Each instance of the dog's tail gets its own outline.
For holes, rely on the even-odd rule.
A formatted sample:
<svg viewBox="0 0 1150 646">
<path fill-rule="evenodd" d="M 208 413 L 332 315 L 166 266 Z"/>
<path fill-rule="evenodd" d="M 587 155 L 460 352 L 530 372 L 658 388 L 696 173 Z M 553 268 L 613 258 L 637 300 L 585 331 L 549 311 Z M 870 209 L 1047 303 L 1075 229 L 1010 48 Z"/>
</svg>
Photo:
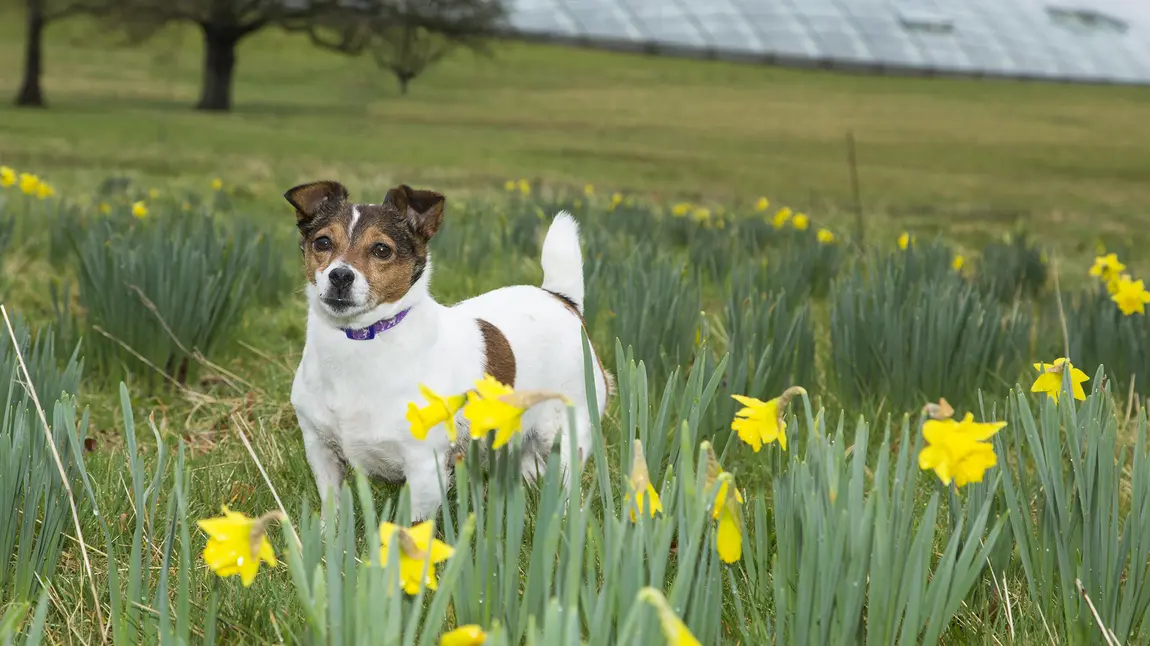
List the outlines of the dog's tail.
<svg viewBox="0 0 1150 646">
<path fill-rule="evenodd" d="M 543 272 L 542 288 L 568 300 L 582 315 L 584 303 L 584 284 L 582 258 L 578 224 L 568 211 L 561 211 L 554 218 L 542 245 L 541 261 Z"/>
</svg>

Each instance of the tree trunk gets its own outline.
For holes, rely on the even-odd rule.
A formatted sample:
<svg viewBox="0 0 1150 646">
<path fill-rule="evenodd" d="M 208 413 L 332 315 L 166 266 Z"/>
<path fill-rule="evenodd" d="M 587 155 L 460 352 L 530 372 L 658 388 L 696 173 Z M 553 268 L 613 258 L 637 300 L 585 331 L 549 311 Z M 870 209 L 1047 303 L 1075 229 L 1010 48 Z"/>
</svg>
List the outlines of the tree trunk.
<svg viewBox="0 0 1150 646">
<path fill-rule="evenodd" d="M 196 107 L 200 110 L 215 111 L 229 111 L 231 107 L 233 76 L 236 60 L 236 49 L 242 35 L 238 30 L 216 28 L 206 24 L 203 28 L 204 36 L 204 62 L 202 86 L 200 99 Z"/>
<path fill-rule="evenodd" d="M 23 77 L 15 102 L 17 106 L 28 107 L 46 107 L 41 86 L 42 64 L 42 40 L 45 24 L 43 0 L 27 0 L 26 35 Z"/>
<path fill-rule="evenodd" d="M 400 72 L 396 74 L 401 95 L 407 95 L 410 81 L 414 78 L 414 76 L 403 72 Z"/>
</svg>

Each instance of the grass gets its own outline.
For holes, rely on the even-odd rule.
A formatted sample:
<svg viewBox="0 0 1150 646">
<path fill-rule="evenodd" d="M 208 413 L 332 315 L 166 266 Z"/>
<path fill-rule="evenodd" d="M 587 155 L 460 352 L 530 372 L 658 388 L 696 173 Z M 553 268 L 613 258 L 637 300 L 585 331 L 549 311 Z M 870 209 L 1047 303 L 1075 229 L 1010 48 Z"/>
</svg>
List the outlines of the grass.
<svg viewBox="0 0 1150 646">
<path fill-rule="evenodd" d="M 269 233 L 273 240 L 250 269 L 258 286 L 196 377 L 176 388 L 106 343 L 117 360 L 86 361 L 78 406 L 91 414 L 83 445 L 102 520 L 86 513 L 82 523 L 90 547 L 105 553 L 126 573 L 135 557 L 128 553 L 139 522 L 148 567 L 134 620 L 152 627 L 163 610 L 158 563 L 168 557 L 188 576 L 195 638 L 218 599 L 217 634 L 226 644 L 305 641 L 304 610 L 314 611 L 290 567 L 261 574 L 250 592 L 206 572 L 197 554 L 204 545 L 188 520 L 216 514 L 222 503 L 256 515 L 277 506 L 237 432 L 243 430 L 293 516 L 318 501 L 288 399 L 306 319 L 284 189 L 297 181 L 332 175 L 372 200 L 396 181 L 433 184 L 450 195 L 437 253 L 433 293 L 451 302 L 507 283 L 538 282 L 539 213 L 572 207 L 584 223 L 590 294 L 597 311 L 589 330 L 606 363 L 621 376 L 621 394 L 605 421 L 605 468 L 587 473 L 588 563 L 578 600 L 588 608 L 607 554 L 647 541 L 645 551 L 625 553 L 668 569 L 668 596 L 692 626 L 724 643 L 786 642 L 842 627 L 849 639 L 858 590 L 827 584 L 841 580 L 833 560 L 801 546 L 820 543 L 827 525 L 855 581 L 876 581 L 907 545 L 917 563 L 901 582 L 958 562 L 976 579 L 969 593 L 946 589 L 943 577 L 925 594 L 944 643 L 1048 643 L 1048 629 L 1072 644 L 1097 640 L 1091 621 L 1071 587 L 1077 573 L 1104 614 L 1128 626 L 1136 603 L 1073 558 L 1089 521 L 1091 550 L 1120 534 L 1107 506 L 1083 510 L 1069 520 L 1050 511 L 1066 500 L 1112 499 L 1114 514 L 1134 510 L 1149 481 L 1138 397 L 1126 401 L 1131 376 L 1147 364 L 1150 330 L 1143 316 L 1119 319 L 1105 297 L 1087 298 L 1081 286 L 1096 237 L 1120 252 L 1137 278 L 1149 267 L 1123 250 L 1150 243 L 1150 134 L 1141 126 L 1150 90 L 965 80 L 902 79 L 684 61 L 507 43 L 494 62 L 455 57 L 415 83 L 403 99 L 368 63 L 314 51 L 295 38 L 268 31 L 243 45 L 234 114 L 216 116 L 191 112 L 198 76 L 198 42 L 189 30 L 138 50 L 109 50 L 107 38 L 73 22 L 49 31 L 48 112 L 0 108 L 0 163 L 45 174 L 80 218 L 16 196 L 0 207 L 16 231 L 1 254 L 0 301 L 40 329 L 58 329 L 56 353 L 63 360 L 77 338 L 94 339 L 86 298 L 100 299 L 99 284 L 77 284 L 78 261 L 62 233 L 95 231 L 106 200 L 116 207 L 114 243 L 130 250 L 148 224 L 132 221 L 123 206 L 137 198 L 152 204 L 151 219 L 188 219 L 184 198 L 240 241 Z M 869 253 L 901 264 L 894 233 L 910 226 L 924 248 L 936 232 L 945 234 L 937 248 L 942 271 L 956 250 L 969 256 L 966 277 L 958 279 L 998 313 L 1019 307 L 1028 338 L 1013 342 L 1023 361 L 1055 358 L 1063 345 L 1052 287 L 1013 289 L 1011 269 L 1035 262 L 1013 245 L 997 245 L 992 263 L 977 252 L 1021 222 L 1062 269 L 1074 358 L 1094 379 L 1087 385 L 1120 384 L 1080 408 L 1010 394 L 1032 378 L 1028 366 L 1005 360 L 986 376 L 985 362 L 943 360 L 911 349 L 909 340 L 883 337 L 895 327 L 860 316 L 837 323 L 837 331 L 870 326 L 871 345 L 836 342 L 830 324 L 846 289 L 861 292 L 856 301 L 886 303 L 881 278 L 850 282 Z M 688 477 L 698 439 L 719 448 L 723 463 L 750 493 L 745 566 L 700 562 L 698 585 L 674 579 L 663 540 L 692 526 L 672 519 L 640 536 L 607 526 L 620 502 L 631 437 L 642 437 L 671 518 L 704 504 Z M 956 407 L 1012 421 L 996 447 L 1001 460 L 988 481 L 955 498 L 917 470 L 915 417 L 902 417 L 962 382 L 964 393 L 950 398 Z M 792 449 L 752 453 L 727 431 L 731 377 L 761 398 L 799 378 L 810 400 L 791 404 Z M 44 610 L 52 642 L 100 642 L 88 581 L 79 576 L 82 562 L 69 529 Z M 841 238 L 842 261 L 828 262 L 811 231 L 777 234 L 748 206 L 759 194 L 808 212 Z M 918 329 L 916 339 L 948 339 L 962 331 L 931 298 L 939 293 L 927 271 L 898 274 L 917 285 L 907 306 L 877 313 L 905 324 L 928 320 L 942 332 Z M 904 341 L 922 391 L 885 398 L 875 385 L 893 382 L 862 355 Z M 853 130 L 858 142 L 868 241 L 860 254 L 850 239 L 852 216 L 844 133 Z M 0 92 L 15 91 L 20 21 L 0 20 Z M 871 610 L 887 632 L 918 636 L 920 625 L 898 626 L 908 597 L 891 586 Z M 548 497 L 504 484 L 513 503 L 524 495 L 526 553 Z M 682 199 L 726 213 L 709 226 L 668 215 L 669 205 Z M 866 565 L 860 537 L 875 517 L 891 539 Z M 859 393 L 837 392 L 832 359 L 874 373 L 858 375 Z M 531 197 L 492 193 L 507 177 L 536 180 Z M 372 484 L 371 493 L 386 506 L 380 513 L 403 510 L 397 489 Z M 96 194 L 110 171 L 132 178 L 126 189 Z M 1122 342 L 1088 343 L 1083 330 L 1117 330 Z M 809 609 L 809 594 L 839 598 L 826 616 Z M 160 461 L 186 464 L 182 483 L 170 468 L 147 488 Z M 362 525 L 340 535 L 354 549 L 369 542 Z M 472 618 L 487 613 L 472 594 L 457 610 Z M 99 552 L 96 587 L 107 589 L 111 571 Z M 300 518 L 300 532 L 319 541 L 316 518 Z M 214 176 L 226 178 L 227 194 L 206 195 Z M 536 556 L 519 553 L 524 588 Z M 1021 505 L 1034 501 L 1034 523 L 1019 523 Z M 505 579 L 503 603 L 515 604 L 514 581 Z M 1134 533 L 1146 517 L 1124 518 L 1122 530 Z M 510 570 L 511 551 L 485 566 Z M 992 315 L 971 324 L 993 336 Z M 772 544 L 795 551 L 774 563 Z M 594 183 L 598 197 L 582 197 L 583 183 Z M 1113 463 L 1115 445 L 1134 460 Z M 627 364 L 627 345 L 644 367 Z M 1139 586 L 1138 576 L 1121 577 L 1124 586 Z M 609 193 L 630 197 L 611 207 Z"/>
<path fill-rule="evenodd" d="M 554 478 L 538 493 L 521 489 L 508 461 L 479 486 L 480 462 L 467 463 L 474 487 L 450 494 L 462 500 L 442 522 L 449 543 L 460 534 L 468 509 L 479 513 L 475 552 L 448 570 L 439 596 L 382 609 L 354 591 L 383 583 L 349 559 L 369 548 L 371 525 L 341 519 L 340 534 L 322 539 L 317 519 L 304 513 L 318 502 L 288 398 L 303 339 L 304 307 L 298 293 L 276 276 L 295 262 L 252 264 L 248 280 L 282 287 L 272 295 L 244 300 L 238 318 L 185 385 L 167 384 L 126 352 L 86 363 L 79 401 L 89 416 L 81 437 L 92 499 L 84 505 L 83 532 L 96 554 L 96 588 L 125 591 L 132 603 L 102 601 L 102 615 L 122 616 L 116 643 L 131 642 L 140 623 L 147 637 L 167 611 L 193 635 L 213 626 L 221 643 L 321 643 L 326 630 L 346 631 L 376 609 L 402 624 L 421 611 L 489 625 L 496 617 L 514 635 L 532 634 L 527 612 L 554 629 L 542 591 L 555 582 L 553 603 L 580 605 L 597 635 L 643 634 L 632 643 L 660 643 L 629 601 L 641 585 L 664 584 L 674 606 L 708 643 L 848 641 L 866 614 L 870 641 L 898 633 L 946 643 L 1045 642 L 1045 621 L 1067 643 L 1091 643 L 1096 628 L 1069 586 L 1080 576 L 1110 624 L 1123 631 L 1139 626 L 1141 577 L 1131 569 L 1122 593 L 1107 589 L 1108 577 L 1131 545 L 1134 569 L 1147 545 L 1118 537 L 1140 535 L 1142 501 L 1149 478 L 1144 416 L 1129 417 L 1124 389 L 1112 395 L 1102 385 L 1130 382 L 1126 373 L 1093 374 L 1094 396 L 1080 409 L 1008 390 L 1033 378 L 1028 366 L 1002 359 L 989 376 L 982 350 L 951 341 L 971 334 L 1008 353 L 1050 360 L 1061 344 L 1049 283 L 1011 306 L 1036 313 L 1019 319 L 1027 335 L 1001 328 L 1000 314 L 956 318 L 947 294 L 962 284 L 991 311 L 1012 279 L 1007 249 L 985 267 L 975 255 L 961 277 L 948 267 L 953 248 L 944 239 L 904 253 L 888 243 L 852 252 L 849 238 L 840 239 L 842 262 L 808 272 L 827 252 L 811 231 L 776 230 L 739 210 L 701 224 L 657 204 L 578 196 L 557 203 L 519 196 L 474 197 L 455 207 L 432 251 L 438 254 L 433 292 L 447 302 L 507 283 L 536 282 L 540 215 L 567 203 L 582 220 L 598 314 L 588 331 L 620 381 L 619 397 L 609 410 L 593 469 L 584 474 L 585 508 L 555 526 Z M 204 539 L 190 521 L 217 514 L 221 504 L 256 515 L 278 505 L 239 433 L 243 431 L 306 542 L 302 554 L 291 553 L 291 534 L 276 534 L 290 567 L 261 573 L 251 590 L 212 577 L 198 556 Z M 915 468 L 922 440 L 912 411 L 943 395 L 959 409 L 1010 420 L 988 481 L 953 495 Z M 25 228 L 66 212 L 51 202 L 27 202 L 7 189 L 16 230 L 27 232 L 6 253 L 34 271 L 2 297 L 35 323 L 95 336 L 93 313 L 79 308 L 64 316 L 44 306 L 46 284 L 80 270 L 71 254 L 52 255 L 50 227 Z M 692 462 L 700 440 L 710 440 L 746 495 L 744 565 L 723 566 L 697 513 L 706 493 L 690 483 L 707 465 Z M 43 610 L 45 630 L 52 639 L 92 643 L 100 630 L 74 538 L 69 532 Z M 769 445 L 756 454 L 728 432 L 732 391 L 768 398 L 797 381 L 811 394 L 791 406 L 788 453 Z M 142 223 L 122 211 L 97 217 L 80 193 L 81 233 L 115 230 L 107 255 L 119 258 L 190 214 L 162 194 Z M 641 438 L 667 512 L 646 531 L 618 520 L 631 438 Z M 201 261 L 174 252 L 164 257 L 141 255 L 136 261 L 167 268 L 148 289 L 178 303 L 200 283 Z M 242 250 L 257 233 L 236 206 L 217 194 L 194 217 L 211 216 Z M 1034 524 L 1017 524 L 1019 502 L 1043 497 L 1075 505 L 1073 519 L 1037 514 Z M 404 493 L 379 483 L 368 488 L 370 515 L 405 514 Z M 902 292 L 907 305 L 859 313 L 841 305 L 845 293 L 860 302 Z M 913 321 L 915 333 L 882 340 L 895 363 L 876 365 L 867 342 Z M 562 552 L 555 580 L 539 573 L 558 535 L 587 549 Z M 1124 351 L 1106 344 L 1074 358 L 1089 370 Z M 77 302 L 112 294 L 115 281 L 92 274 Z M 1065 450 L 1096 434 L 1106 442 L 1068 456 L 1075 469 L 1053 470 Z M 674 535 L 682 554 L 700 552 L 697 572 L 665 558 Z M 513 578 L 487 582 L 486 571 L 508 572 L 516 559 L 526 592 L 519 598 Z M 1150 339 L 1150 327 L 1137 315 L 1121 322 L 1127 338 Z M 99 324 L 123 339 L 136 322 L 103 315 Z M 674 305 L 682 293 L 695 293 L 712 315 Z M 1078 434 L 1062 440 L 1059 416 L 1077 411 Z M 616 580 L 611 558 L 650 566 Z M 847 396 L 834 375 L 851 369 L 862 387 Z M 1105 544 L 1110 552 L 1080 566 L 1073 553 Z M 1130 471 L 1108 459 L 1116 445 L 1135 457 Z M 119 205 L 142 196 L 130 187 L 105 198 Z M 902 545 L 914 551 L 906 566 L 880 577 L 901 555 Z M 1024 531 L 1028 546 L 1024 562 L 1008 546 Z M 1070 310 L 1071 335 L 1094 319 Z M 499 595 L 499 611 L 476 601 L 482 590 Z M 325 553 L 326 588 L 309 576 Z M 809 295 L 790 307 L 780 285 Z M 153 355 L 164 357 L 164 335 L 152 331 Z M 840 561 L 858 586 L 838 586 Z M 761 257 L 792 259 L 752 271 Z M 922 597 L 904 595 L 905 586 L 926 586 Z M 1058 561 L 1051 560 L 1051 531 L 1058 535 Z M 57 409 L 57 433 L 73 413 Z M 809 289 L 814 281 L 830 281 L 825 294 Z M 709 270 L 683 272 L 689 258 Z M 427 630 L 453 618 L 434 614 Z M 189 250 L 209 239 L 187 236 Z M 343 602 L 325 596 L 341 585 Z M 770 315 L 743 317 L 745 306 Z M 594 604 L 598 594 L 621 605 Z M 112 581 L 105 554 L 118 566 Z M 58 343 L 60 361 L 72 341 Z M 1099 298 L 1089 308 L 1114 308 Z"/>
</svg>

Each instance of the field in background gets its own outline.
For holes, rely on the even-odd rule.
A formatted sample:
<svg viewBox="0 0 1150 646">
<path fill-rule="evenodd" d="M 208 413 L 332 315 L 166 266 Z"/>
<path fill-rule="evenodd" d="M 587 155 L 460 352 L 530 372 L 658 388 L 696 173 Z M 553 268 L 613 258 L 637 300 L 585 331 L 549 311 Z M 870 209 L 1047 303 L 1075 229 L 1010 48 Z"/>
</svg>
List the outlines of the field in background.
<svg viewBox="0 0 1150 646">
<path fill-rule="evenodd" d="M 300 180 L 335 176 L 356 190 L 404 179 L 461 192 L 520 177 L 556 183 L 728 203 L 766 195 L 843 222 L 853 210 L 845 142 L 848 130 L 856 136 L 862 196 L 871 227 L 891 231 L 907 225 L 977 238 L 1022 222 L 1068 247 L 1098 237 L 1139 243 L 1150 229 L 1150 89 L 869 76 L 615 54 L 510 42 L 499 47 L 494 61 L 457 56 L 416 81 L 406 98 L 368 59 L 350 59 L 316 50 L 302 38 L 267 31 L 241 45 L 233 115 L 204 115 L 190 110 L 198 89 L 201 53 L 197 32 L 173 28 L 141 49 L 114 48 L 114 38 L 80 22 L 55 25 L 48 31 L 46 90 L 51 109 L 40 113 L 0 105 L 0 153 L 7 164 L 32 168 L 69 185 L 93 184 L 112 170 L 131 173 L 150 183 L 221 176 L 260 195 L 259 211 L 273 211 L 284 188 Z M 14 94 L 20 67 L 20 20 L 4 20 L 0 32 L 0 95 Z"/>
<path fill-rule="evenodd" d="M 631 437 L 640 436 L 668 511 L 649 527 L 670 541 L 708 500 L 688 476 L 699 440 L 712 441 L 748 496 L 745 557 L 737 565 L 720 565 L 707 526 L 697 537 L 705 558 L 696 582 L 676 569 L 677 607 L 705 642 L 767 643 L 833 625 L 850 636 L 859 598 L 897 620 L 865 623 L 874 642 L 892 643 L 902 609 L 930 605 L 932 614 L 907 618 L 908 631 L 942 631 L 945 643 L 1095 643 L 1097 627 L 1073 581 L 1079 577 L 1111 627 L 1150 624 L 1150 477 L 1142 397 L 1150 367 L 1150 326 L 1145 315 L 1123 316 L 1087 272 L 1099 241 L 1120 254 L 1135 278 L 1148 276 L 1142 250 L 1150 241 L 1150 89 L 839 75 L 507 43 L 493 62 L 454 58 L 400 95 L 369 62 L 327 55 L 283 34 L 262 34 L 241 48 L 235 114 L 207 115 L 191 111 L 200 70 L 197 34 L 176 30 L 143 49 L 111 49 L 108 38 L 79 23 L 51 28 L 47 53 L 49 111 L 18 111 L 0 104 L 0 164 L 43 175 L 58 194 L 41 202 L 10 187 L 0 192 L 0 302 L 57 341 L 35 381 L 78 394 L 91 416 L 82 451 L 96 493 L 81 505 L 83 532 L 95 546 L 95 580 L 106 615 L 120 593 L 109 572 L 139 573 L 143 590 L 127 589 L 122 644 L 157 628 L 168 605 L 198 639 L 218 590 L 221 642 L 307 641 L 306 611 L 321 612 L 288 567 L 262 572 L 251 590 L 212 577 L 199 557 L 204 538 L 190 521 L 217 513 L 221 502 L 255 515 L 276 505 L 236 431 L 244 428 L 291 514 L 317 499 L 288 397 L 303 342 L 305 313 L 293 221 L 281 193 L 296 182 L 328 176 L 348 184 L 355 199 L 378 200 L 394 182 L 430 185 L 449 193 L 446 225 L 434 241 L 436 298 L 451 302 L 512 282 L 538 283 L 539 238 L 551 212 L 570 207 L 584 225 L 589 332 L 625 390 L 604 421 L 605 458 L 586 474 L 592 548 L 563 558 L 589 574 L 563 600 L 617 598 L 596 588 L 662 581 L 634 567 L 619 584 L 595 547 L 625 539 L 622 562 L 670 565 L 667 549 L 612 509 L 623 498 Z M 944 395 L 962 412 L 1011 421 L 994 441 L 999 461 L 984 483 L 952 495 L 916 463 L 921 404 Z M 49 634 L 58 641 L 99 642 L 95 613 L 59 490 L 37 527 L 63 550 L 45 607 Z M 555 564 L 531 552 L 535 528 L 519 519 L 526 545 L 481 526 L 476 537 L 507 552 L 498 563 L 478 547 L 458 586 L 443 583 L 459 619 L 482 621 L 499 614 L 476 590 L 485 568 L 536 573 Z M 735 392 L 770 398 L 795 383 L 811 394 L 790 408 L 791 449 L 753 452 L 729 432 Z M 1062 356 L 1064 343 L 1089 376 L 1089 402 L 1052 404 L 1025 391 L 1035 376 L 1031 362 Z M 887 563 L 919 563 L 906 580 L 936 581 L 957 548 L 985 540 L 990 556 L 966 562 L 973 587 L 956 583 L 949 602 L 889 577 Z M 857 137 L 867 244 L 856 245 L 844 138 L 849 129 Z M 0 20 L 0 93 L 14 93 L 20 41 L 16 21 Z M 140 285 L 187 347 L 203 350 L 208 360 L 191 360 L 128 285 Z M 860 585 L 846 587 L 836 561 L 809 547 L 842 546 Z M 781 205 L 811 214 L 807 229 L 768 224 Z M 546 601 L 504 580 L 510 607 Z M 1068 338 L 1064 337 L 1051 270 L 1060 268 Z M 161 455 L 168 460 L 158 488 L 142 492 Z M 619 631 L 627 608 L 621 605 L 596 630 Z M 376 485 L 376 499 L 395 512 L 396 488 Z M 318 559 L 319 529 L 304 519 L 311 556 Z M 615 347 L 616 337 L 646 366 L 643 374 Z M 0 353 L 0 380 L 13 375 L 11 354 Z M 521 177 L 531 181 L 529 195 L 502 186 Z M 66 359 L 82 338 L 83 371 Z M 894 240 L 906 228 L 917 238 L 904 252 Z M 19 402 L 22 390 L 1 380 L 9 402 Z M 13 559 L 14 570 L 35 571 L 26 554 Z M 585 525 L 564 521 L 563 544 Z M 218 310 L 199 305 L 211 283 Z M 163 555 L 176 564 L 170 578 L 159 575 Z M 37 431 L 33 418 L 1 423 Z M 765 212 L 751 206 L 761 194 L 774 202 Z M 832 245 L 815 236 L 823 226 L 836 234 Z M 990 523 L 972 523 L 983 500 Z M 645 635 L 656 635 L 654 618 L 643 616 Z M 843 418 L 844 437 L 827 438 Z M 160 511 L 143 512 L 149 495 Z"/>
</svg>

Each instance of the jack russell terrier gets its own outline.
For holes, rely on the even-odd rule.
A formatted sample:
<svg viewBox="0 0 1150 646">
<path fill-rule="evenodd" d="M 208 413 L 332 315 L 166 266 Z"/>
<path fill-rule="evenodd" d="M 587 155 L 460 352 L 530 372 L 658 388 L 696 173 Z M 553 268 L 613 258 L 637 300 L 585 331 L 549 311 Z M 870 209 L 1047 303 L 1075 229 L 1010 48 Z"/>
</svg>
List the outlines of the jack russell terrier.
<svg viewBox="0 0 1150 646">
<path fill-rule="evenodd" d="M 560 212 L 552 221 L 542 247 L 543 286 L 507 286 L 451 306 L 440 305 L 429 293 L 431 262 L 428 245 L 443 221 L 445 198 L 440 193 L 401 186 L 389 190 L 381 204 L 353 204 L 345 187 L 331 180 L 299 185 L 284 194 L 295 209 L 307 278 L 308 313 L 305 348 L 293 384 L 291 399 L 303 436 L 307 457 L 324 503 L 336 503 L 348 464 L 386 481 L 409 483 L 413 521 L 435 515 L 455 457 L 468 449 L 467 421 L 458 414 L 459 437 L 450 443 L 443 423 L 432 429 L 425 440 L 416 440 L 405 417 L 408 402 L 421 402 L 420 384 L 445 395 L 464 394 L 486 373 L 514 389 L 560 392 L 574 403 L 580 467 L 591 450 L 592 425 L 588 408 L 581 337 L 584 284 L 578 225 L 569 213 Z M 536 480 L 556 437 L 560 437 L 562 466 L 566 473 L 570 454 L 566 408 L 553 399 L 534 406 L 523 415 L 522 474 L 529 481 Z M 595 355 L 594 385 L 598 416 L 602 417 L 612 381 Z"/>
</svg>

